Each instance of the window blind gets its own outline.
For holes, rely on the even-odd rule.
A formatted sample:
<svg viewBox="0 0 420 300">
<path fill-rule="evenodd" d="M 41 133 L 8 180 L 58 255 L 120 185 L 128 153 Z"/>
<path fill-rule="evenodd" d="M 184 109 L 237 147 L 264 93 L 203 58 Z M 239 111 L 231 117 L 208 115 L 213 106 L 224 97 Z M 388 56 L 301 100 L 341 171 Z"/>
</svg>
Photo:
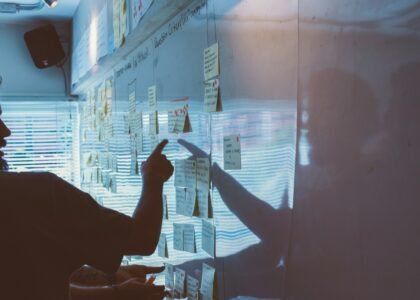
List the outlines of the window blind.
<svg viewBox="0 0 420 300">
<path fill-rule="evenodd" d="M 32 101 L 11 100 L 2 102 L 3 113 L 2 119 L 10 129 L 12 134 L 7 140 L 6 155 L 5 159 L 9 162 L 10 171 L 17 172 L 29 172 L 33 171 L 40 172 L 46 171 L 54 173 L 60 177 L 77 186 L 80 186 L 79 155 L 79 124 L 78 107 L 75 103 L 65 102 L 63 100 L 51 101 Z"/>
</svg>

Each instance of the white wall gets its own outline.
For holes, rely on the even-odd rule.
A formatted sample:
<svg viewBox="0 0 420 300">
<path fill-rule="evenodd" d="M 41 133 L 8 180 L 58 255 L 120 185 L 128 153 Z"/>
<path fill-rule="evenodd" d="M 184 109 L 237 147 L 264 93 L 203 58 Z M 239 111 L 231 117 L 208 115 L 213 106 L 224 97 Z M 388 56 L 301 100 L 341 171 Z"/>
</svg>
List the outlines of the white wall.
<svg viewBox="0 0 420 300">
<path fill-rule="evenodd" d="M 0 75 L 3 79 L 3 83 L 0 87 L 0 96 L 26 96 L 30 97 L 37 96 L 64 96 L 64 82 L 62 73 L 59 68 L 53 67 L 46 69 L 40 69 L 36 68 L 28 51 L 24 39 L 24 33 L 37 27 L 43 24 L 2 24 L 0 19 Z M 64 23 L 56 25 L 57 30 L 64 49 L 67 51 L 69 40 L 69 24 Z"/>
<path fill-rule="evenodd" d="M 420 299 L 420 263 L 419 214 L 420 142 L 419 138 L 420 88 L 420 40 L 418 34 L 419 1 L 345 1 L 327 0 L 320 3 L 308 0 L 301 0 L 299 28 L 299 77 L 300 153 L 302 158 L 297 165 L 294 215 L 290 259 L 288 267 L 288 283 L 287 300 L 402 299 Z"/>
</svg>

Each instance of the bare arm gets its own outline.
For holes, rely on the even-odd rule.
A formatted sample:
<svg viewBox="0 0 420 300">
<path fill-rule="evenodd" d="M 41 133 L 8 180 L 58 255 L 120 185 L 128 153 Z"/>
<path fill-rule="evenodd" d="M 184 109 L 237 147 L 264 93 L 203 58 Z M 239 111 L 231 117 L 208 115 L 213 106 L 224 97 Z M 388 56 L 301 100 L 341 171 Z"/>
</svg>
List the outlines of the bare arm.
<svg viewBox="0 0 420 300">
<path fill-rule="evenodd" d="M 162 195 L 164 182 L 169 179 L 173 172 L 173 166 L 161 152 L 169 141 L 165 140 L 160 143 L 142 166 L 143 184 L 142 193 L 138 204 L 133 214 L 133 233 L 128 245 L 126 254 L 131 255 L 151 255 L 154 251 L 158 243 L 161 229 L 163 215 L 163 206 Z"/>
</svg>

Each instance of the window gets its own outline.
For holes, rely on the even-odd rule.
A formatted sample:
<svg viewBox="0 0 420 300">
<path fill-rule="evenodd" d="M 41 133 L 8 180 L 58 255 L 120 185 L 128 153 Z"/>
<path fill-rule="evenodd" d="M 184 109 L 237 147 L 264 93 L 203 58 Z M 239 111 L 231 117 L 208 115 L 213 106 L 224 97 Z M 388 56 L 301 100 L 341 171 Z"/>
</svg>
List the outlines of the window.
<svg viewBox="0 0 420 300">
<path fill-rule="evenodd" d="M 79 165 L 78 108 L 77 104 L 63 101 L 24 101 L 18 100 L 4 101 L 2 103 L 3 112 L 2 119 L 10 129 L 12 134 L 7 140 L 8 144 L 5 150 L 8 163 L 11 171 L 16 172 L 35 171 L 40 172 L 45 171 L 52 172 L 76 186 L 80 186 Z"/>
</svg>

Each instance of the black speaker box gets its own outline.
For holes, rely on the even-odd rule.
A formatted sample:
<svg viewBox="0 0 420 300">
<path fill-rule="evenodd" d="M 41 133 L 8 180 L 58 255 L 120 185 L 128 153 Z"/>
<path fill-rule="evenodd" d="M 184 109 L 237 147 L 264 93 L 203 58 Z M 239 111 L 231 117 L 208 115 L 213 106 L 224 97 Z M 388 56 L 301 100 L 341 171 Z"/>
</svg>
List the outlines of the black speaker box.
<svg viewBox="0 0 420 300">
<path fill-rule="evenodd" d="M 23 35 L 28 49 L 36 66 L 41 69 L 56 65 L 64 61 L 65 57 L 65 53 L 58 36 L 54 26 L 50 24 L 27 32 Z"/>
</svg>

